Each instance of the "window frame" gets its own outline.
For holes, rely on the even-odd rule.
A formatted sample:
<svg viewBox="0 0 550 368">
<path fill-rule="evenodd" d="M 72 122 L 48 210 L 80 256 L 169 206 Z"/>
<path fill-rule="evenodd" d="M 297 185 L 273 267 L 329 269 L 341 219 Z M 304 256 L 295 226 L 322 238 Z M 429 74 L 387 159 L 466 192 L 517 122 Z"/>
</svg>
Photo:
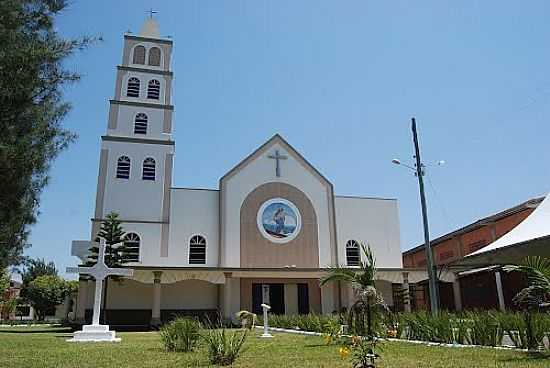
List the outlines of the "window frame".
<svg viewBox="0 0 550 368">
<path fill-rule="evenodd" d="M 135 46 L 132 51 L 132 64 L 137 65 L 146 65 L 147 59 L 148 59 L 147 54 L 148 54 L 147 49 L 144 45 L 139 44 Z M 138 48 L 142 48 L 143 50 L 143 63 L 136 62 L 136 51 Z"/>
<path fill-rule="evenodd" d="M 143 135 L 147 135 L 148 125 L 148 116 L 146 113 L 140 112 L 136 114 L 134 118 L 134 128 L 133 133 L 136 134 Z M 137 130 L 136 127 L 138 123 L 142 124 L 145 124 L 144 133 L 139 132 L 135 131 Z M 142 115 L 146 118 L 143 120 L 141 120 L 138 122 L 138 116 L 139 116 Z"/>
<path fill-rule="evenodd" d="M 126 97 L 135 98 L 140 98 L 141 92 L 141 81 L 138 77 L 134 76 L 132 76 L 127 79 L 126 84 Z M 130 86 L 131 80 L 137 80 L 137 96 L 128 94 L 130 93 Z M 135 81 L 132 87 L 132 93 L 134 93 L 135 86 Z"/>
<path fill-rule="evenodd" d="M 154 157 L 148 157 L 144 158 L 142 162 L 142 175 L 141 179 L 144 181 L 156 181 L 156 161 Z M 146 169 L 151 170 L 151 166 L 146 167 L 146 163 L 149 162 L 150 164 L 151 160 L 153 164 L 152 168 L 152 180 L 151 178 L 146 178 Z M 151 175 L 151 171 L 148 171 L 147 174 L 149 176 Z"/>
<path fill-rule="evenodd" d="M 187 243 L 188 245 L 188 249 L 187 256 L 188 265 L 206 265 L 208 256 L 207 251 L 207 246 L 208 244 L 207 237 L 202 234 L 197 233 L 193 233 L 189 238 Z M 204 243 L 204 262 L 202 263 L 192 263 L 191 260 L 191 242 L 195 237 L 199 237 L 203 239 Z"/>
<path fill-rule="evenodd" d="M 126 241 L 127 236 L 132 235 L 132 234 L 138 237 L 138 246 L 137 261 L 131 261 L 129 262 L 141 263 L 142 258 L 141 255 L 142 255 L 141 248 L 142 242 L 142 238 L 140 234 L 134 231 L 129 231 L 124 234 L 123 241 L 123 245 L 126 246 Z"/>
<path fill-rule="evenodd" d="M 147 99 L 155 100 L 160 101 L 161 95 L 161 82 L 157 79 L 153 78 L 148 81 L 147 86 L 147 94 L 146 92 Z M 158 90 L 156 91 L 151 91 L 152 88 L 158 88 Z M 157 97 L 151 97 L 151 93 L 154 94 L 152 95 L 157 94 Z"/>
<path fill-rule="evenodd" d="M 147 66 L 157 67 L 161 67 L 162 63 L 162 51 L 160 47 L 156 46 L 151 46 L 147 52 L 147 61 L 146 59 Z M 158 65 L 152 64 L 151 63 L 151 51 L 155 49 L 158 50 Z"/>
<path fill-rule="evenodd" d="M 345 254 L 346 266 L 351 267 L 359 267 L 361 263 L 361 258 L 360 245 L 359 241 L 358 241 L 354 239 L 350 239 L 346 241 L 345 248 Z M 355 255 L 353 255 L 353 257 L 357 257 L 357 264 L 350 264 L 349 260 L 350 256 L 348 253 L 348 249 L 350 250 L 354 249 L 358 253 Z"/>
<path fill-rule="evenodd" d="M 129 180 L 131 176 L 131 161 L 132 161 L 130 157 L 125 155 L 121 155 L 117 157 L 117 159 L 115 169 L 115 178 L 118 179 L 125 180 Z M 119 176 L 119 170 L 122 158 L 123 159 L 127 159 L 128 167 L 128 173 L 127 177 L 125 177 Z"/>
</svg>

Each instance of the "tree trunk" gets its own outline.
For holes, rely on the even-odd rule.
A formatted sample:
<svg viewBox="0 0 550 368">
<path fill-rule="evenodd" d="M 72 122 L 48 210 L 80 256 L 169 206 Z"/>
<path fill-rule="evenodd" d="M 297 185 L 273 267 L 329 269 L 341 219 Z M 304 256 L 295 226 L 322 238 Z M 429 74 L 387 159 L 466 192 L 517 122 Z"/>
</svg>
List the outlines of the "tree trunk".
<svg viewBox="0 0 550 368">
<path fill-rule="evenodd" d="M 367 297 L 367 324 L 368 322 L 367 329 L 368 327 L 367 334 L 369 339 L 372 340 L 372 321 L 371 308 L 370 297 Z"/>
</svg>

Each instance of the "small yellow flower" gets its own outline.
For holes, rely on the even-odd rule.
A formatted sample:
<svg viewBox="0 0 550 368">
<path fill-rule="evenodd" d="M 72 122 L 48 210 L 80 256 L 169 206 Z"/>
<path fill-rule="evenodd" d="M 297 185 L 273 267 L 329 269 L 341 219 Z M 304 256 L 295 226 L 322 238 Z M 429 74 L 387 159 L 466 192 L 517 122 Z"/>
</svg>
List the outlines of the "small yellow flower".
<svg viewBox="0 0 550 368">
<path fill-rule="evenodd" d="M 350 353 L 350 349 L 347 347 L 341 347 L 339 350 L 339 352 L 341 359 L 346 359 L 346 358 L 349 354 Z"/>
<path fill-rule="evenodd" d="M 327 334 L 324 338 L 326 344 L 329 345 L 331 344 L 332 340 L 332 336 L 328 335 Z"/>
<path fill-rule="evenodd" d="M 390 338 L 396 338 L 397 336 L 397 330 L 393 329 L 387 331 L 387 336 Z"/>
</svg>

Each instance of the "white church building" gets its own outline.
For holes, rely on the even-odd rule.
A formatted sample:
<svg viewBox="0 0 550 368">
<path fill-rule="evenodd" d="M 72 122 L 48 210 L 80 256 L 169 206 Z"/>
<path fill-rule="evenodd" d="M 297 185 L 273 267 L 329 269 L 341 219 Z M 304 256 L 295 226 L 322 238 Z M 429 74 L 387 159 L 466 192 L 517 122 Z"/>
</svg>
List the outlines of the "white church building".
<svg viewBox="0 0 550 368">
<path fill-rule="evenodd" d="M 174 187 L 172 183 L 175 142 L 172 135 L 174 107 L 171 103 L 173 73 L 170 68 L 173 40 L 160 37 L 156 21 L 149 17 L 139 35 L 125 34 L 122 62 L 117 68 L 114 97 L 110 102 L 106 134 L 102 135 L 95 211 L 89 240 L 72 242 L 72 254 L 86 261 L 91 240 L 96 237 L 102 220 L 113 210 L 120 215 L 127 245 L 135 248 L 135 262 L 128 264 L 135 274 L 121 283 L 110 282 L 107 292 L 107 323 L 133 325 L 158 324 L 177 314 L 218 314 L 229 319 L 240 310 L 259 312 L 263 300 L 271 304 L 273 313 L 331 313 L 349 305 L 354 298 L 349 285 L 337 284 L 319 287 L 319 279 L 328 266 L 335 265 L 357 267 L 361 255 L 359 243 L 368 243 L 373 249 L 379 269 L 377 285 L 389 306 L 394 306 L 393 295 L 408 279 L 402 267 L 398 205 L 395 199 L 356 197 L 335 195 L 333 184 L 277 133 L 229 171 L 220 173 L 218 189 L 207 189 Z M 93 301 L 94 281 L 81 278 L 75 316 L 79 323 L 90 318 Z"/>
</svg>

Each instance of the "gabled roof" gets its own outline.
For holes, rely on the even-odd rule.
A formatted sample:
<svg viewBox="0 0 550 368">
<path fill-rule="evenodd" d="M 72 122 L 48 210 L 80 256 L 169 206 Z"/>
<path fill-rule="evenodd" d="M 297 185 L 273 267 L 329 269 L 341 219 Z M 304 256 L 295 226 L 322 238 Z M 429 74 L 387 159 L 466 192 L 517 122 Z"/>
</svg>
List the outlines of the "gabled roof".
<svg viewBox="0 0 550 368">
<path fill-rule="evenodd" d="M 478 220 L 461 228 L 441 236 L 430 241 L 432 247 L 440 243 L 458 236 L 478 229 L 489 224 L 496 222 L 504 218 L 527 209 L 535 208 L 546 198 L 543 196 L 530 199 L 516 206 Z M 424 249 L 424 244 L 422 244 L 403 252 L 403 255 L 412 254 Z"/>
<path fill-rule="evenodd" d="M 312 165 L 279 134 L 276 134 L 240 162 L 225 174 L 220 180 L 220 189 L 222 183 L 232 177 L 254 160 L 269 150 L 272 146 L 278 143 L 303 166 L 321 181 L 332 189 L 332 183 L 324 176 Z"/>
</svg>

